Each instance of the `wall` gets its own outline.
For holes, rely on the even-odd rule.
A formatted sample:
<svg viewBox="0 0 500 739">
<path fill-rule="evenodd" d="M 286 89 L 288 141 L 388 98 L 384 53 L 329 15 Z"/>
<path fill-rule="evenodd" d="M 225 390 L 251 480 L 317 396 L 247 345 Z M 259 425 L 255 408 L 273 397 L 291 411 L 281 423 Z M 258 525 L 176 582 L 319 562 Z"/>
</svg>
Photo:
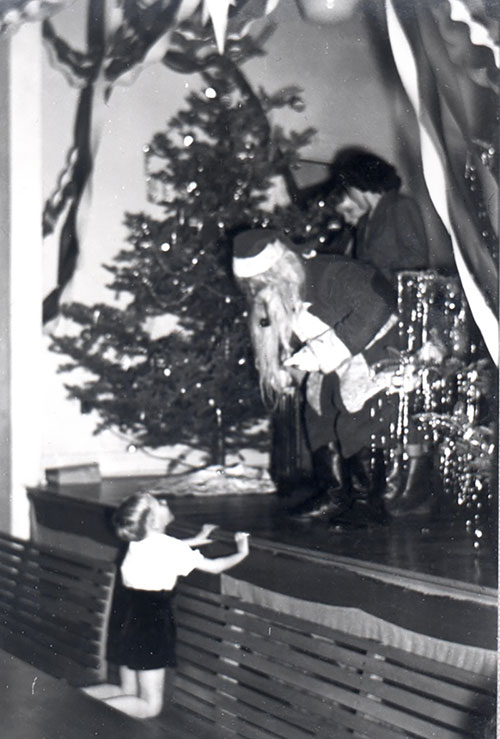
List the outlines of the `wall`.
<svg viewBox="0 0 500 739">
<path fill-rule="evenodd" d="M 409 141 L 416 139 L 413 122 L 403 96 L 395 93 L 388 79 L 366 20 L 361 14 L 339 25 L 321 27 L 303 22 L 294 3 L 281 2 L 272 18 L 277 21 L 277 29 L 267 45 L 267 55 L 248 63 L 245 69 L 251 81 L 271 92 L 287 85 L 298 85 L 303 88 L 306 107 L 303 113 L 280 112 L 275 119 L 275 123 L 298 130 L 313 125 L 319 132 L 304 154 L 306 158 L 328 162 L 339 147 L 355 144 L 368 146 L 398 165 L 418 192 L 419 172 L 409 170 L 408 161 L 401 156 Z M 132 85 L 115 89 L 107 106 L 99 150 L 96 157 L 92 199 L 78 271 L 65 297 L 91 303 L 112 298 L 105 287 L 107 276 L 102 267 L 122 247 L 125 233 L 122 224 L 125 211 L 136 212 L 146 208 L 142 147 L 156 131 L 160 130 L 181 105 L 187 92 L 199 83 L 195 76 L 185 77 L 159 65 L 146 69 Z M 66 400 L 62 377 L 56 373 L 59 358 L 46 350 L 44 359 L 45 397 L 44 466 L 76 462 L 99 461 L 104 474 L 119 474 L 137 470 L 163 471 L 165 460 L 126 452 L 128 444 L 111 433 L 93 437 L 93 416 L 81 416 L 77 402 Z M 52 190 L 71 138 L 72 120 L 77 93 L 45 60 L 43 69 L 44 89 L 44 189 L 47 194 Z M 61 33 L 82 43 L 83 1 L 77 0 L 70 10 L 58 15 L 54 23 Z M 55 263 L 47 246 L 45 276 L 48 285 L 53 276 Z M 49 329 L 64 332 L 66 327 L 56 324 Z"/>
<path fill-rule="evenodd" d="M 43 393 L 40 370 L 42 349 L 41 332 L 42 233 L 40 215 L 42 207 L 41 174 L 41 42 L 40 26 L 28 23 L 12 36 L 0 38 L 0 74 L 3 94 L 0 106 L 0 120 L 3 137 L 3 145 L 0 157 L 0 219 L 1 223 L 0 294 L 0 410 L 1 465 L 0 527 L 21 537 L 29 534 L 28 502 L 25 488 L 38 482 L 41 463 L 41 400 Z"/>
<path fill-rule="evenodd" d="M 10 463 L 11 449 L 10 404 L 10 344 L 9 311 L 10 275 L 9 261 L 10 218 L 9 205 L 9 157 L 8 146 L 0 147 L 0 479 L 2 490 L 0 497 L 0 522 L 7 522 L 10 517 L 10 503 L 8 493 L 11 487 Z M 0 86 L 1 90 L 7 90 L 9 74 L 8 59 L 9 45 L 0 43 Z M 0 129 L 5 132 L 9 132 L 9 96 L 4 94 L 0 98 Z"/>
</svg>

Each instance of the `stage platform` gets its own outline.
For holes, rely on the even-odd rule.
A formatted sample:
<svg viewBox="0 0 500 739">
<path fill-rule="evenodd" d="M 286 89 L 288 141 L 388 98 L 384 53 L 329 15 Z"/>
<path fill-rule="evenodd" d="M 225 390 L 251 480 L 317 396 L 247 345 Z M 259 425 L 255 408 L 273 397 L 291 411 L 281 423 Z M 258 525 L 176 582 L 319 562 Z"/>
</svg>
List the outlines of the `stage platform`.
<svg viewBox="0 0 500 739">
<path fill-rule="evenodd" d="M 336 559 L 349 558 L 385 568 L 425 576 L 436 577 L 489 588 L 497 588 L 497 560 L 495 543 L 485 538 L 480 551 L 474 549 L 472 536 L 467 532 L 463 521 L 442 515 L 431 519 L 390 520 L 384 525 L 373 524 L 366 526 L 366 516 L 353 514 L 345 526 L 337 531 L 330 531 L 326 524 L 320 522 L 308 523 L 296 523 L 286 514 L 295 499 L 274 495 L 237 495 L 233 496 L 202 498 L 168 498 L 179 522 L 188 522 L 196 526 L 206 522 L 216 523 L 223 531 L 247 530 L 263 546 L 284 551 L 289 547 L 300 549 L 303 555 L 312 557 L 330 555 Z"/>
<path fill-rule="evenodd" d="M 244 530 L 251 534 L 252 556 L 238 568 L 238 573 L 250 583 L 314 601 L 325 600 L 325 584 L 335 578 L 343 604 L 362 609 L 375 603 L 378 616 L 418 631 L 489 649 L 496 649 L 497 573 L 496 543 L 485 537 L 482 549 L 476 550 L 462 520 L 443 515 L 429 520 L 390 520 L 386 524 L 356 525 L 364 517 L 352 515 L 353 526 L 333 532 L 322 522 L 296 523 L 287 515 L 287 511 L 296 501 L 293 496 L 284 497 L 273 493 L 211 496 L 166 496 L 176 517 L 171 529 L 172 535 L 189 536 L 205 523 L 214 523 L 219 527 L 214 534 L 215 543 L 205 550 L 209 557 L 230 551 L 234 532 Z M 105 559 L 116 560 L 119 544 L 112 531 L 110 519 L 116 503 L 138 489 L 164 491 L 167 485 L 157 478 L 113 478 L 94 485 L 31 489 L 32 535 L 38 542 Z M 338 606 L 341 600 L 328 596 L 325 601 Z"/>
<path fill-rule="evenodd" d="M 176 516 L 176 524 L 194 527 L 210 522 L 218 525 L 220 532 L 248 531 L 261 548 L 280 549 L 285 551 L 288 546 L 301 551 L 304 557 L 326 557 L 345 558 L 371 565 L 405 572 L 409 576 L 439 578 L 482 588 L 497 589 L 498 580 L 496 535 L 484 536 L 481 549 L 475 550 L 471 533 L 466 531 L 463 516 L 459 519 L 451 512 L 430 519 L 390 520 L 385 524 L 362 525 L 363 516 L 351 516 L 354 525 L 332 533 L 323 523 L 296 523 L 287 514 L 287 510 L 308 493 L 303 490 L 292 496 L 280 496 L 276 494 L 243 494 L 212 496 L 166 496 Z M 109 520 L 113 508 L 128 495 L 138 490 L 158 490 L 158 494 L 168 489 L 168 482 L 156 477 L 105 478 L 100 484 L 68 485 L 58 488 L 44 487 L 32 488 L 28 492 L 32 505 L 32 529 L 39 532 L 46 529 L 46 536 L 62 544 L 67 533 L 71 538 L 71 547 L 88 539 L 94 555 L 106 558 L 112 555 L 116 547 Z"/>
<path fill-rule="evenodd" d="M 255 555 L 238 567 L 238 577 L 257 586 L 300 597 L 308 601 L 366 609 L 376 616 L 416 632 L 491 649 L 496 649 L 497 563 L 495 548 L 486 541 L 480 551 L 475 550 L 462 522 L 437 518 L 430 520 L 389 521 L 385 526 L 377 524 L 356 526 L 356 515 L 352 516 L 352 527 L 333 532 L 323 523 L 304 524 L 295 522 L 286 515 L 291 499 L 272 495 L 242 495 L 210 498 L 173 498 L 169 501 L 176 515 L 173 529 L 179 536 L 191 534 L 207 521 L 221 527 L 214 535 L 220 542 L 231 542 L 230 532 L 245 530 L 251 534 L 251 546 Z M 335 582 L 335 588 L 328 588 L 328 582 Z"/>
</svg>

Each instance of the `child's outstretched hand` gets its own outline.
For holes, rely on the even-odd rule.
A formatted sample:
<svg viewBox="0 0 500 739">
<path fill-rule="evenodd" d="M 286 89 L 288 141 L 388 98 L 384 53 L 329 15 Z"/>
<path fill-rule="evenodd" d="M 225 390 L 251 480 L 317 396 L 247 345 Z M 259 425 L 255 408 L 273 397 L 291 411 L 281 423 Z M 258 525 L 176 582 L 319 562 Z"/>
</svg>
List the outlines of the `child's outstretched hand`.
<svg viewBox="0 0 500 739">
<path fill-rule="evenodd" d="M 250 534 L 246 532 L 237 532 L 234 537 L 238 552 L 246 556 L 249 552 L 249 542 Z"/>
<path fill-rule="evenodd" d="M 206 524 L 202 526 L 199 532 L 194 539 L 194 543 L 198 546 L 209 544 L 213 541 L 210 537 L 210 534 L 219 527 L 214 524 Z"/>
</svg>

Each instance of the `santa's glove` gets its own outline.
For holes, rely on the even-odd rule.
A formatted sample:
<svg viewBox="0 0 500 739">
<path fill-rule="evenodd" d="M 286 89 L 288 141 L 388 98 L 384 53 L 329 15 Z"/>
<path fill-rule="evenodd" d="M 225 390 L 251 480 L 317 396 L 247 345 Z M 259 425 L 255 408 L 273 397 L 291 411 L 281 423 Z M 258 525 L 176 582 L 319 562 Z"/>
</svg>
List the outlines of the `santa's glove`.
<svg viewBox="0 0 500 739">
<path fill-rule="evenodd" d="M 309 345 L 306 345 L 296 352 L 288 359 L 284 362 L 284 366 L 288 368 L 292 368 L 300 370 L 304 372 L 312 372 L 321 370 L 318 359 Z"/>
</svg>

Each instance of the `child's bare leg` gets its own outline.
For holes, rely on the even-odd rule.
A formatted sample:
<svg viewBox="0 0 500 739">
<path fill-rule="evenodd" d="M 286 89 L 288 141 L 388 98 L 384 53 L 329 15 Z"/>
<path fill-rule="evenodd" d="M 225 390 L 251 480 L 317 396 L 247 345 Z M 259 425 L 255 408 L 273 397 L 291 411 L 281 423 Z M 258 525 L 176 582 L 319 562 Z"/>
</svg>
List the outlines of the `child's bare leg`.
<svg viewBox="0 0 500 739">
<path fill-rule="evenodd" d="M 113 697 L 122 696 L 138 696 L 138 684 L 136 672 L 124 666 L 119 667 L 120 684 L 118 685 L 105 683 L 83 688 L 84 692 L 91 697 L 102 700 L 106 700 Z"/>
<path fill-rule="evenodd" d="M 139 691 L 138 672 L 125 666 L 120 666 L 119 670 L 120 684 L 123 694 L 137 696 Z"/>
<path fill-rule="evenodd" d="M 107 699 L 105 703 L 127 714 L 137 718 L 151 718 L 157 716 L 161 712 L 163 705 L 163 695 L 164 687 L 165 669 L 139 671 L 136 673 L 139 687 L 139 695 L 121 695 Z"/>
</svg>

